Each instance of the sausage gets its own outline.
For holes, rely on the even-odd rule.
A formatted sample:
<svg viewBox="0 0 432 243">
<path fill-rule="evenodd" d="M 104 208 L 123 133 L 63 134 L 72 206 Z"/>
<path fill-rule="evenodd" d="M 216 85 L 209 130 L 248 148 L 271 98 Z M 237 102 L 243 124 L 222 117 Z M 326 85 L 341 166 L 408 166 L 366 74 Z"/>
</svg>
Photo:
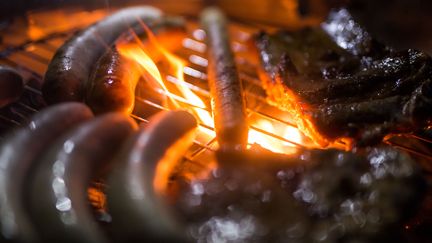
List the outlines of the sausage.
<svg viewBox="0 0 432 243">
<path fill-rule="evenodd" d="M 233 54 L 231 50 L 226 24 L 227 21 L 224 15 L 216 8 L 208 8 L 201 14 L 201 22 L 206 34 L 209 64 L 208 62 L 208 80 L 212 97 L 212 104 L 216 134 L 218 142 L 221 148 L 245 148 L 247 143 L 248 129 L 245 107 L 241 91 L 242 87 L 236 68 Z"/>
<path fill-rule="evenodd" d="M 137 63 L 121 56 L 118 52 L 115 45 L 100 58 L 93 72 L 84 92 L 86 95 L 85 103 L 89 105 L 96 114 L 114 111 L 122 112 L 128 114 L 132 112 L 134 106 L 135 96 L 135 88 L 141 75 L 141 69 Z M 185 35 L 185 28 L 183 19 L 179 18 L 171 18 L 165 17 L 150 27 L 152 31 L 158 33 L 162 31 L 168 33 L 170 37 L 170 43 L 175 43 L 169 47 L 171 49 L 178 48 Z M 143 34 L 144 28 L 138 28 L 134 33 Z"/>
<path fill-rule="evenodd" d="M 136 128 L 136 123 L 126 115 L 117 113 L 109 113 L 81 125 L 59 140 L 50 150 L 45 153 L 40 162 L 40 166 L 34 171 L 29 186 L 29 208 L 31 217 L 38 232 L 42 242 L 105 242 L 106 240 L 94 220 L 88 201 L 87 189 L 92 178 L 98 170 L 105 166 L 109 166 L 109 162 L 116 153 L 128 136 L 130 136 Z"/>
<path fill-rule="evenodd" d="M 169 111 L 159 113 L 153 117 L 147 127 L 142 127 L 139 131 L 138 135 L 131 139 L 124 148 L 117 159 L 117 163 L 108 179 L 107 194 L 109 212 L 113 219 L 113 234 L 115 242 L 180 242 L 187 241 L 183 230 L 164 200 L 163 196 L 170 176 L 178 161 L 188 148 L 192 144 L 197 126 L 197 122 L 194 116 L 185 111 Z"/>
<path fill-rule="evenodd" d="M 134 100 L 135 88 L 141 74 L 139 67 L 136 63 L 121 56 L 120 55 L 115 47 L 113 47 L 103 55 L 101 59 L 99 60 L 93 76 L 87 84 L 86 97 L 86 102 L 96 114 L 104 113 L 112 111 L 116 111 L 124 113 L 131 113 L 134 105 Z"/>
<path fill-rule="evenodd" d="M 95 64 L 109 46 L 111 46 L 116 39 L 131 26 L 139 25 L 140 20 L 149 23 L 161 17 L 162 15 L 161 11 L 152 7 L 132 7 L 121 10 L 89 27 L 69 40 L 57 51 L 48 67 L 42 88 L 43 97 L 49 104 L 67 101 L 82 101 L 84 97 L 82 93 L 82 89 L 90 77 L 90 73 Z"/>
<path fill-rule="evenodd" d="M 86 106 L 79 103 L 71 102 L 51 107 L 41 111 L 35 115 L 27 126 L 11 134 L 5 139 L 0 152 L 0 223 L 1 237 L 8 239 L 13 239 L 19 241 L 28 241 L 34 239 L 34 233 L 33 228 L 26 213 L 23 198 L 25 187 L 25 183 L 30 172 L 35 166 L 37 159 L 47 147 L 62 134 L 83 122 L 93 117 L 91 110 Z"/>
<path fill-rule="evenodd" d="M 22 77 L 17 72 L 17 71 L 10 67 L 2 65 L 0 65 L 0 108 L 1 108 L 17 100 L 21 95 L 23 91 L 24 87 L 24 82 Z"/>
</svg>

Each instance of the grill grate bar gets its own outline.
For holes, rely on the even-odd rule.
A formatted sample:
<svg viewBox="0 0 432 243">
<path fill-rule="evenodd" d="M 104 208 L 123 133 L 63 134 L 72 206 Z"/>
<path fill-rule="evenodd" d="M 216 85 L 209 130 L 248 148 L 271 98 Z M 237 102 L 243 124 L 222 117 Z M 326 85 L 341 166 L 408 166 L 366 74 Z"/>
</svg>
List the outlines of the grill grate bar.
<svg viewBox="0 0 432 243">
<path fill-rule="evenodd" d="M 385 143 L 394 147 L 400 149 L 409 153 L 414 154 L 428 160 L 432 160 L 432 154 L 427 154 L 423 152 L 407 146 L 405 145 L 390 141 L 385 141 Z"/>
<path fill-rule="evenodd" d="M 417 135 L 415 134 L 413 134 L 409 135 L 413 138 L 417 139 L 421 141 L 425 141 L 424 142 L 432 144 L 432 140 L 430 139 L 425 138 Z"/>
<path fill-rule="evenodd" d="M 284 142 L 289 143 L 296 146 L 297 147 L 301 148 L 305 148 L 304 145 L 302 145 L 296 142 L 290 140 L 283 137 L 269 132 L 263 129 L 259 128 L 255 126 L 250 126 L 250 128 L 254 130 L 264 134 L 272 137 L 276 139 L 280 140 Z"/>
</svg>

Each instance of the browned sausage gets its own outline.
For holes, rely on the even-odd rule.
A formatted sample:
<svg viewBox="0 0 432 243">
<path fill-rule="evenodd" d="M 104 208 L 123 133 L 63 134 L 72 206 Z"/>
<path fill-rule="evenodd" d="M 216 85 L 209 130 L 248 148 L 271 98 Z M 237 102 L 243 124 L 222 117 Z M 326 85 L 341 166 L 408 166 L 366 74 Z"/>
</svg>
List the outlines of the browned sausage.
<svg viewBox="0 0 432 243">
<path fill-rule="evenodd" d="M 236 68 L 233 54 L 231 48 L 226 24 L 227 20 L 221 11 L 215 8 L 208 8 L 202 13 L 201 18 L 202 26 L 206 32 L 209 64 L 208 65 L 208 80 L 212 96 L 212 100 L 215 128 L 218 142 L 222 149 L 227 148 L 243 148 L 247 145 L 248 127 L 246 117 L 246 112 L 241 91 L 242 87 Z"/>
<path fill-rule="evenodd" d="M 82 93 L 83 87 L 90 77 L 90 73 L 98 59 L 101 57 L 108 47 L 112 45 L 117 38 L 130 27 L 138 25 L 141 20 L 147 24 L 161 17 L 162 13 L 159 10 L 152 7 L 132 7 L 121 10 L 89 27 L 69 40 L 57 51 L 48 67 L 42 89 L 43 96 L 49 104 L 67 101 L 82 101 L 84 97 Z"/>
<path fill-rule="evenodd" d="M 85 93 L 85 101 L 96 114 L 115 111 L 122 112 L 127 114 L 132 112 L 134 106 L 135 96 L 135 88 L 142 72 L 138 64 L 120 55 L 117 50 L 116 46 L 112 46 L 99 60 L 89 82 L 87 83 Z M 169 50 L 177 48 L 181 45 L 181 40 L 185 35 L 185 28 L 183 18 L 165 17 L 148 27 L 157 34 L 161 34 L 162 40 L 158 38 L 158 41 L 166 41 L 162 38 L 170 38 L 168 43 L 172 44 L 167 48 Z M 145 30 L 142 28 L 139 28 L 134 32 L 140 35 Z M 155 56 L 153 61 L 157 61 Z"/>
</svg>

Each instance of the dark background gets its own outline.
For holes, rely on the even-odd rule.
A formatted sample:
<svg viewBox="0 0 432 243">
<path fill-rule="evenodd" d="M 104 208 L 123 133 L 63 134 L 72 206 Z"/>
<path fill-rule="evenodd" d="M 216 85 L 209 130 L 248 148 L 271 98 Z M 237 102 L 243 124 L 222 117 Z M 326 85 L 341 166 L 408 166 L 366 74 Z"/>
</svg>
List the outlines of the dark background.
<svg viewBox="0 0 432 243">
<path fill-rule="evenodd" d="M 372 35 L 394 47 L 422 49 L 432 55 L 432 0 L 299 0 L 299 13 L 306 18 L 313 15 L 319 20 L 323 20 L 330 7 L 348 3 L 355 17 Z M 119 5 L 123 6 L 131 4 L 148 4 L 163 8 L 167 12 L 177 14 L 197 16 L 202 8 L 210 4 L 220 5 L 230 17 L 238 18 L 246 22 L 252 21 L 292 28 L 300 25 L 284 18 L 284 13 L 279 13 L 286 10 L 279 7 L 285 0 L 0 0 L 0 19 L 6 19 L 12 16 L 21 15 L 30 10 L 76 6 L 89 10 L 104 7 L 114 7 Z M 317 5 L 322 6 L 318 11 Z M 263 11 L 266 6 L 268 10 Z M 320 22 L 315 20 L 315 24 Z"/>
</svg>

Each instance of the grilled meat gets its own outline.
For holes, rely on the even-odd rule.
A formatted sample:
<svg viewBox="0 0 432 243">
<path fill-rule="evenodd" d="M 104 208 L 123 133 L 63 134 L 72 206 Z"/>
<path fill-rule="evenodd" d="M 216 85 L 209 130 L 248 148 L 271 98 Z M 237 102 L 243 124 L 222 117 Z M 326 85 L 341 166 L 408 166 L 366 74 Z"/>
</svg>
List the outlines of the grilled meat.
<svg viewBox="0 0 432 243">
<path fill-rule="evenodd" d="M 97 67 L 90 80 L 88 83 L 86 92 L 86 102 L 91 108 L 97 114 L 113 111 L 116 111 L 128 114 L 132 112 L 134 106 L 135 88 L 141 74 L 140 70 L 137 64 L 121 56 L 120 55 L 115 47 L 113 47 L 106 52 L 97 63 Z"/>
<path fill-rule="evenodd" d="M 180 199 L 177 206 L 187 220 L 190 234 L 199 242 L 295 242 L 299 243 L 320 242 L 338 243 L 357 242 L 391 242 L 392 237 L 402 228 L 402 222 L 416 210 L 424 193 L 425 184 L 414 161 L 407 155 L 389 147 L 378 147 L 365 149 L 354 153 L 335 150 L 307 150 L 299 152 L 295 157 L 288 157 L 286 165 L 268 166 L 252 166 L 247 162 L 238 164 L 238 157 L 229 163 L 220 163 L 220 167 L 214 170 L 207 179 L 198 179 L 186 184 L 186 191 Z"/>
<path fill-rule="evenodd" d="M 135 95 L 135 89 L 141 75 L 142 71 L 137 63 L 120 55 L 115 44 L 106 51 L 104 55 L 99 59 L 83 92 L 85 96 L 85 102 L 96 114 L 117 111 L 127 114 L 131 113 L 134 107 Z M 158 34 L 158 40 L 167 42 L 168 37 L 171 44 L 167 49 L 174 49 L 181 45 L 181 41 L 184 37 L 185 33 L 185 24 L 183 18 L 171 17 L 164 17 L 152 23 L 149 27 L 152 31 Z M 148 39 L 144 27 L 140 26 L 131 34 L 127 33 L 119 38 L 118 42 L 125 42 L 134 41 L 138 34 L 144 39 Z M 158 57 L 155 55 L 152 60 L 157 61 Z"/>
<path fill-rule="evenodd" d="M 293 114 L 300 129 L 322 146 L 341 139 L 360 146 L 380 142 L 384 136 L 393 133 L 408 133 L 428 126 L 431 116 L 429 111 L 432 107 L 432 84 L 431 80 L 432 68 L 431 58 L 423 52 L 412 50 L 396 51 L 377 42 L 354 21 L 346 10 L 340 10 L 330 15 L 329 19 L 321 28 L 307 29 L 295 32 L 282 31 L 274 34 L 261 33 L 256 40 L 262 63 L 261 77 L 270 100 L 277 105 Z"/>
<path fill-rule="evenodd" d="M 138 25 L 142 20 L 147 24 L 161 18 L 162 14 L 159 10 L 152 7 L 132 7 L 121 10 L 89 27 L 76 35 L 60 47 L 49 64 L 42 89 L 43 96 L 49 104 L 67 101 L 81 101 L 85 98 L 81 90 L 85 87 L 95 63 L 105 53 L 107 46 L 111 46 L 118 37 L 129 28 Z"/>
<path fill-rule="evenodd" d="M 241 89 L 241 83 L 237 71 L 228 35 L 228 31 L 226 25 L 227 20 L 221 11 L 215 8 L 208 8 L 201 14 L 201 21 L 207 37 L 209 63 L 207 68 L 208 72 L 208 80 L 212 97 L 212 105 L 214 118 L 215 128 L 219 145 L 224 149 L 235 148 L 245 148 L 247 143 L 248 129 L 246 118 L 246 112 Z"/>
</svg>

